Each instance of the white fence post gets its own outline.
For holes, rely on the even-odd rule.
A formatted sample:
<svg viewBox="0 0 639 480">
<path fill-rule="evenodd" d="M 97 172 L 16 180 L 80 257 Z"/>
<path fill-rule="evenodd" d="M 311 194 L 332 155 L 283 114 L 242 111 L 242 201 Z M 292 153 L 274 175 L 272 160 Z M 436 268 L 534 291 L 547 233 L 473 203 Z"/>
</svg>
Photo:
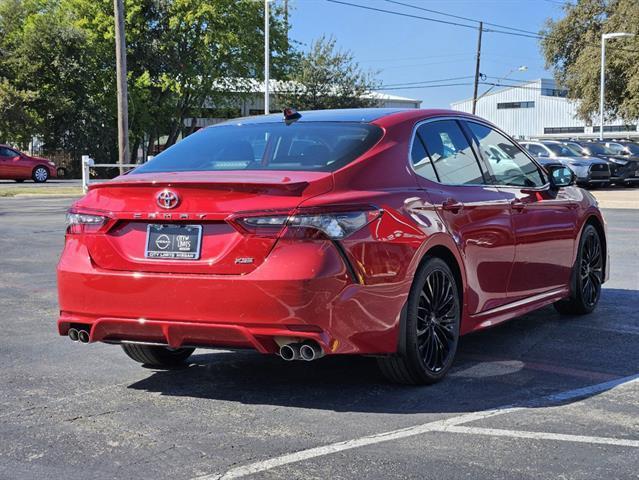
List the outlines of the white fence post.
<svg viewBox="0 0 639 480">
<path fill-rule="evenodd" d="M 82 155 L 82 185 L 83 193 L 87 194 L 90 176 L 90 166 L 94 164 L 94 160 L 87 155 Z"/>
</svg>

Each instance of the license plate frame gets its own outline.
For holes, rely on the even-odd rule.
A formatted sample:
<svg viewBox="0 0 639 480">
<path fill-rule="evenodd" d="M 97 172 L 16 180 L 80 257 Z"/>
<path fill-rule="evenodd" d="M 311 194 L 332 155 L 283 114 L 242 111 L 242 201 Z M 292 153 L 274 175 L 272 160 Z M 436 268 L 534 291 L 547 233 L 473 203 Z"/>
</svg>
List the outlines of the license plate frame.
<svg viewBox="0 0 639 480">
<path fill-rule="evenodd" d="M 199 260 L 201 255 L 202 229 L 202 225 L 166 224 L 148 224 L 146 229 L 145 250 L 145 258 L 156 260 L 169 260 L 194 261 Z"/>
</svg>

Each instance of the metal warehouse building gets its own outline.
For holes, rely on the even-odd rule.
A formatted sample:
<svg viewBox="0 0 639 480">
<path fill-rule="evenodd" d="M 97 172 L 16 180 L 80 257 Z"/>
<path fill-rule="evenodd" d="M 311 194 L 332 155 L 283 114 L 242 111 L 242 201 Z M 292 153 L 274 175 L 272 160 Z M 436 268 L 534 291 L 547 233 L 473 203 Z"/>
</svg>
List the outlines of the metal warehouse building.
<svg viewBox="0 0 639 480">
<path fill-rule="evenodd" d="M 576 116 L 577 105 L 575 101 L 566 98 L 566 90 L 558 87 L 553 79 L 538 79 L 515 86 L 490 92 L 479 98 L 475 114 L 490 121 L 518 139 L 537 138 L 559 138 L 574 137 L 593 138 L 599 136 L 599 126 L 588 126 Z M 610 123 L 604 127 L 604 136 L 608 138 L 639 138 L 636 121 L 631 126 L 620 121 Z M 472 113 L 472 98 L 452 103 L 451 109 Z"/>
</svg>

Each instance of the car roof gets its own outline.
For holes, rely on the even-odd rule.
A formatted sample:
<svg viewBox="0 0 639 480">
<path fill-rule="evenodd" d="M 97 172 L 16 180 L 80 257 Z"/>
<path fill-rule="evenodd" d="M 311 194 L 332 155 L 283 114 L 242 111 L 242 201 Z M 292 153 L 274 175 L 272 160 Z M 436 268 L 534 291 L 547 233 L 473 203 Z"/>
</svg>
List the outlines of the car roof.
<svg viewBox="0 0 639 480">
<path fill-rule="evenodd" d="M 358 122 L 369 123 L 385 116 L 411 109 L 405 108 L 355 108 L 351 109 L 336 109 L 318 110 L 300 111 L 301 117 L 295 122 L 324 122 L 328 121 L 343 122 Z M 283 122 L 284 118 L 282 113 L 274 113 L 267 115 L 261 115 L 231 119 L 222 124 L 247 124 L 278 123 Z"/>
<path fill-rule="evenodd" d="M 489 123 L 485 120 L 460 111 L 440 109 L 389 108 L 355 108 L 351 109 L 335 109 L 300 111 L 301 117 L 295 122 L 348 122 L 371 123 L 381 119 L 393 123 L 437 116 L 449 116 L 469 118 L 474 118 Z M 260 115 L 233 119 L 211 126 L 226 125 L 241 125 L 284 122 L 283 113 L 274 113 L 267 115 Z"/>
</svg>

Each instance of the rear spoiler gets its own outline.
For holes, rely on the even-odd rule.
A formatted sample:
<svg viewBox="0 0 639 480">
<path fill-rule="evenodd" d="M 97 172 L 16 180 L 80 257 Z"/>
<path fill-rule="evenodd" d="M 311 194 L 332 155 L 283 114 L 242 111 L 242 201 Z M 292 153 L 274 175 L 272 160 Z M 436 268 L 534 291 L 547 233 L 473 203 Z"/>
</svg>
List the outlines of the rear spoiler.
<svg viewBox="0 0 639 480">
<path fill-rule="evenodd" d="M 128 178 L 121 180 L 113 180 L 89 185 L 89 191 L 104 188 L 110 188 L 114 187 L 123 188 L 149 187 L 158 188 L 172 187 L 208 189 L 213 190 L 240 191 L 246 192 L 282 194 L 294 196 L 301 195 L 310 183 L 307 181 L 301 181 L 288 183 L 274 182 L 252 182 L 248 181 L 236 182 L 208 180 L 206 181 L 155 181 L 147 180 L 133 181 Z"/>
</svg>

